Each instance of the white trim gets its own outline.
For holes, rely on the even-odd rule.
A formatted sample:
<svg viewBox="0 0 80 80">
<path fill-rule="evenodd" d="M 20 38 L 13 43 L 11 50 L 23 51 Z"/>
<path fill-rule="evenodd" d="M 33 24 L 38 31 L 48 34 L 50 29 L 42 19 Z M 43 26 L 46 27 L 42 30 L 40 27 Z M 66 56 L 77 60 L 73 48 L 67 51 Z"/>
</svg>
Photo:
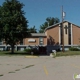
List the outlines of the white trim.
<svg viewBox="0 0 80 80">
<path fill-rule="evenodd" d="M 72 23 L 71 25 L 71 45 L 73 45 L 73 38 L 72 27 Z"/>
<path fill-rule="evenodd" d="M 61 43 L 61 39 L 60 32 L 61 32 L 60 29 L 60 25 L 59 27 L 59 44 Z"/>
</svg>

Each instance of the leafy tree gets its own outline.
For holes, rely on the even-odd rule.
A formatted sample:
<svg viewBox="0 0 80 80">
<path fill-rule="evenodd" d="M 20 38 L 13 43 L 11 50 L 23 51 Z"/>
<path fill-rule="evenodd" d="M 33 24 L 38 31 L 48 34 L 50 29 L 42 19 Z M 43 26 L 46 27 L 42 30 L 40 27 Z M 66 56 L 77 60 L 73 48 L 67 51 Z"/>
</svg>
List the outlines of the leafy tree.
<svg viewBox="0 0 80 80">
<path fill-rule="evenodd" d="M 14 53 L 14 45 L 16 45 L 16 43 L 23 40 L 23 38 L 27 36 L 29 34 L 27 32 L 28 28 L 27 30 L 28 24 L 27 26 L 28 21 L 26 19 L 24 15 L 25 14 L 23 10 L 22 9 L 24 5 L 25 4 L 21 3 L 17 0 L 5 0 L 5 1 L 1 7 L 0 5 L 0 30 L 1 30 L 0 34 L 1 36 L 2 34 L 1 39 L 4 39 L 6 43 L 7 44 L 11 45 L 11 52 Z"/>
<path fill-rule="evenodd" d="M 33 27 L 29 28 L 29 32 L 32 33 L 37 33 L 37 30 L 34 25 Z"/>
<path fill-rule="evenodd" d="M 47 19 L 46 17 L 46 22 L 44 22 L 41 26 L 40 24 L 40 28 L 39 32 L 42 33 L 43 33 L 45 29 L 49 26 L 53 25 L 57 23 L 59 23 L 59 19 L 57 18 L 52 17 L 48 17 Z"/>
</svg>

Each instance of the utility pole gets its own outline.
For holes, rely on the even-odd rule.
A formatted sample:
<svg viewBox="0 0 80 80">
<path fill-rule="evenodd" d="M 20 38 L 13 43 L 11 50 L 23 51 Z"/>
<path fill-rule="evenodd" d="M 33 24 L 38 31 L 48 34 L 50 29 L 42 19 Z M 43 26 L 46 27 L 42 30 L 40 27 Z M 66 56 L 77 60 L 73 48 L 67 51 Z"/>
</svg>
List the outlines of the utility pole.
<svg viewBox="0 0 80 80">
<path fill-rule="evenodd" d="M 64 53 L 64 31 L 63 20 L 64 20 L 63 17 L 63 5 L 62 7 L 62 50 Z"/>
</svg>

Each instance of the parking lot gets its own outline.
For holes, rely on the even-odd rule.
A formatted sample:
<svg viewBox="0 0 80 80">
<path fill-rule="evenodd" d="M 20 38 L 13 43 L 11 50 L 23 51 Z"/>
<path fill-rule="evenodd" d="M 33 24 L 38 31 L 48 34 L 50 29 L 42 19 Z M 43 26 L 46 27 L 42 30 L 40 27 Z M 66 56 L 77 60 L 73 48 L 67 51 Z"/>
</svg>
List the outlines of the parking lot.
<svg viewBox="0 0 80 80">
<path fill-rule="evenodd" d="M 0 80 L 73 80 L 73 75 L 76 74 L 80 74 L 80 56 L 74 56 L 62 57 L 52 58 L 49 56 L 44 56 L 34 57 L 18 56 L 0 56 Z"/>
</svg>

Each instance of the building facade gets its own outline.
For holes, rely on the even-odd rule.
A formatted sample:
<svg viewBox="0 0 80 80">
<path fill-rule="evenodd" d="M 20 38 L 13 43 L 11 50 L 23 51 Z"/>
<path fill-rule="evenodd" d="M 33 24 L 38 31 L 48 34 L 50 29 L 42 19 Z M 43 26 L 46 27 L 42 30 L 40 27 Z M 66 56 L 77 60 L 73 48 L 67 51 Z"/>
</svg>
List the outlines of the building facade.
<svg viewBox="0 0 80 80">
<path fill-rule="evenodd" d="M 67 45 L 79 45 L 80 43 L 80 27 L 70 22 L 66 21 L 63 22 L 64 32 L 64 43 L 65 47 Z M 45 29 L 45 33 L 47 37 L 47 41 L 48 41 L 47 45 L 58 45 L 56 44 L 62 45 L 62 33 L 63 35 L 62 30 L 62 23 L 58 23 L 58 24 L 53 25 Z"/>
<path fill-rule="evenodd" d="M 41 46 L 46 45 L 44 46 L 53 45 L 62 45 L 62 33 L 63 35 L 62 30 L 62 23 L 57 23 L 57 24 L 50 26 L 49 27 L 45 29 L 44 33 L 31 33 L 32 36 L 29 37 L 24 39 L 23 41 L 23 45 L 43 45 Z M 66 21 L 63 22 L 64 30 L 64 43 L 65 47 L 67 45 L 79 45 L 80 43 L 80 27 L 70 22 Z"/>
<path fill-rule="evenodd" d="M 23 43 L 22 43 L 18 45 L 16 45 L 15 49 L 16 47 L 16 50 L 20 49 L 18 50 L 24 50 L 24 48 L 27 48 L 29 46 L 35 46 L 40 47 L 38 46 L 46 47 L 46 50 L 45 51 L 49 52 L 53 49 L 59 49 L 60 47 L 58 46 L 62 46 L 62 35 L 63 37 L 62 33 L 63 35 L 62 30 L 62 23 L 57 23 L 57 24 L 50 26 L 45 29 L 44 33 L 31 33 L 31 36 L 28 37 L 23 39 Z M 68 21 L 64 21 L 63 23 L 64 31 L 64 47 L 67 48 L 72 46 L 76 46 L 80 45 L 80 27 Z M 4 45 L 4 42 L 1 42 L 0 45 L 1 50 L 2 49 L 6 49 L 6 45 Z M 10 47 L 9 44 L 8 46 Z"/>
<path fill-rule="evenodd" d="M 47 35 L 46 37 L 45 33 L 31 33 L 31 36 L 27 37 L 28 38 L 23 39 L 23 45 L 38 46 L 46 46 L 47 44 Z"/>
</svg>

